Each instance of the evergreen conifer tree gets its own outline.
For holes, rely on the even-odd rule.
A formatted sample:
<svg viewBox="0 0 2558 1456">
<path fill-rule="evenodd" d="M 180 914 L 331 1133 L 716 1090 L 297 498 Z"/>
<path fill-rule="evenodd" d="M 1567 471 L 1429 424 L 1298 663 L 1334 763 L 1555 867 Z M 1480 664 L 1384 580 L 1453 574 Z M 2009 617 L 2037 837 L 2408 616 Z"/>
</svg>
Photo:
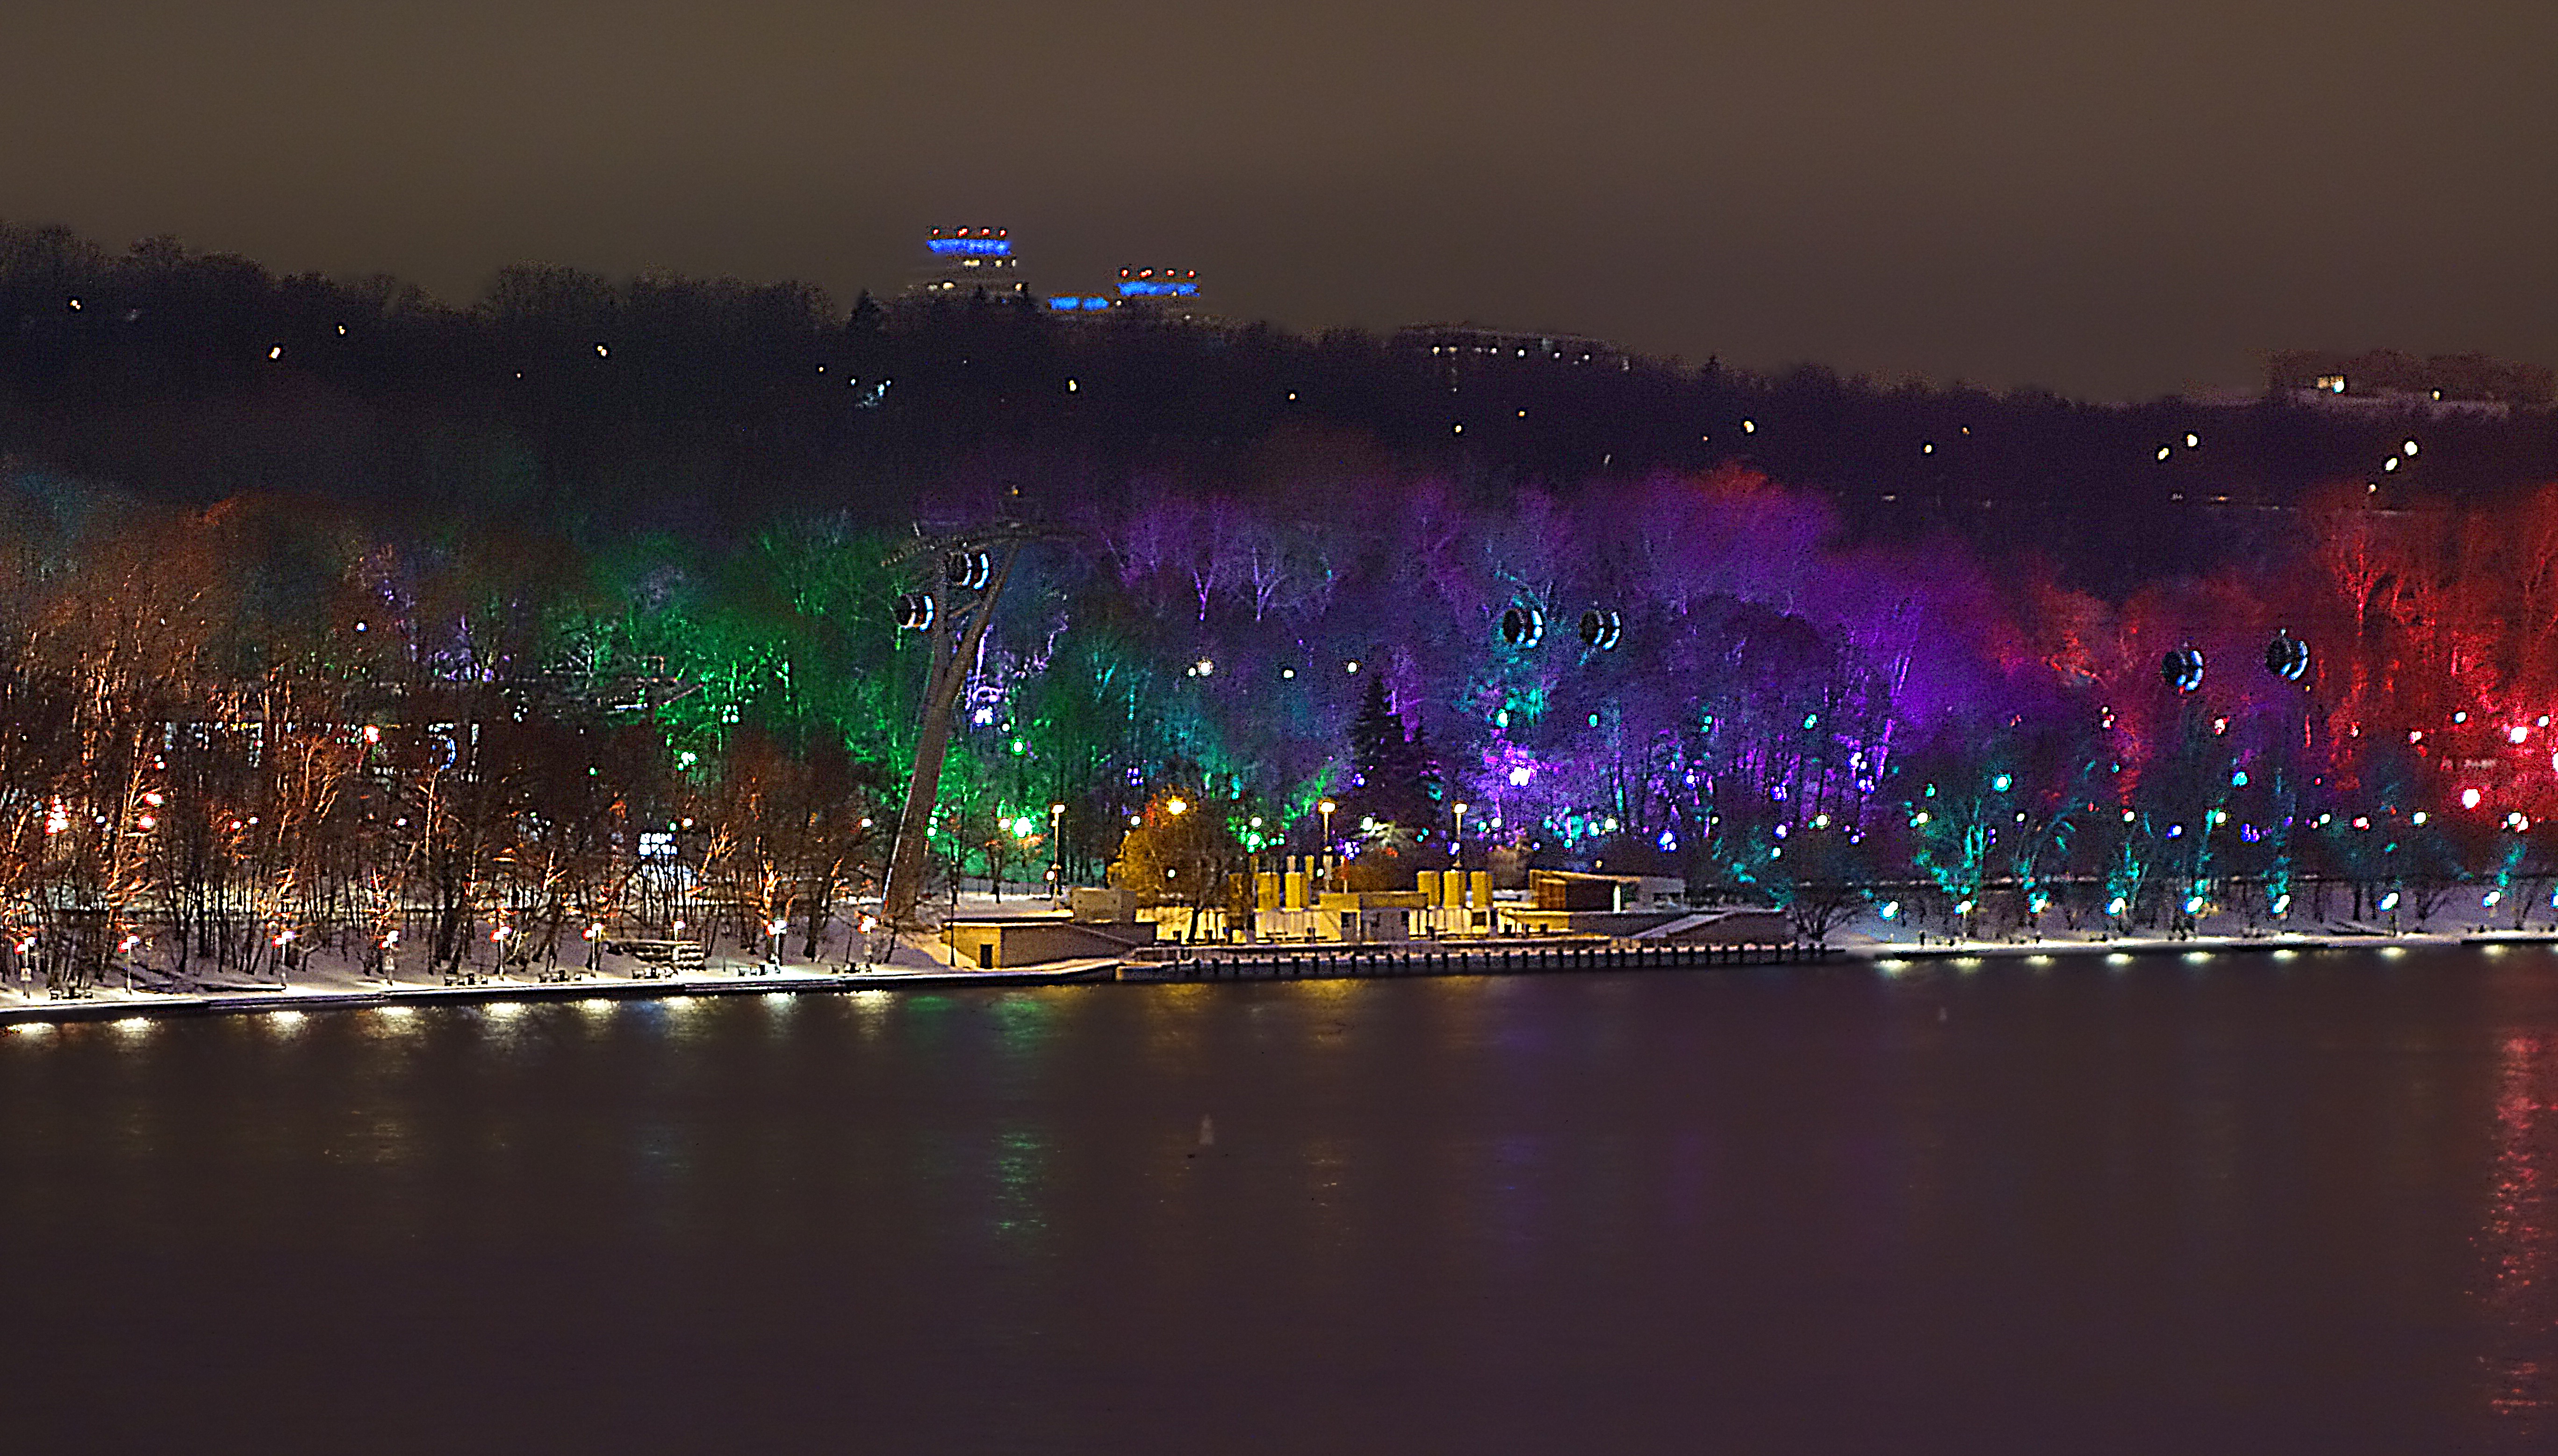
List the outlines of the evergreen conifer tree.
<svg viewBox="0 0 2558 1456">
<path fill-rule="evenodd" d="M 1443 791 L 1441 771 L 1425 735 L 1407 730 L 1401 715 L 1394 711 L 1382 678 L 1370 678 L 1361 708 L 1350 727 L 1351 785 L 1343 797 L 1347 819 L 1354 825 L 1366 817 L 1412 829 L 1427 829 L 1436 822 L 1439 797 Z"/>
</svg>

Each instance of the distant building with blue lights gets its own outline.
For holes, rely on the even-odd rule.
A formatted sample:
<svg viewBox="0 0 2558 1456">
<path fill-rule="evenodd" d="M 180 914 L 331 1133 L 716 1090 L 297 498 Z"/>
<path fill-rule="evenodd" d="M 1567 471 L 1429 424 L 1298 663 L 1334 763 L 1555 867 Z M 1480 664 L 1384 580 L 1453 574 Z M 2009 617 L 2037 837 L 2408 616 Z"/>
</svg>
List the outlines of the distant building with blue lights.
<svg viewBox="0 0 2558 1456">
<path fill-rule="evenodd" d="M 927 259 L 911 280 L 907 291 L 910 297 L 970 299 L 981 292 L 991 299 L 1008 300 L 1028 297 L 1029 289 L 1019 270 L 1019 260 L 1007 228 L 997 227 L 933 228 L 925 242 Z"/>
<path fill-rule="evenodd" d="M 1123 269 L 1117 287 L 1118 296 L 1123 299 L 1194 299 L 1200 294 L 1197 271 L 1166 268 Z"/>
<path fill-rule="evenodd" d="M 1051 295 L 1044 301 L 1050 313 L 1078 318 L 1110 318 L 1156 322 L 1210 323 L 1215 321 L 1200 309 L 1201 289 L 1197 269 L 1151 268 L 1122 268 L 1112 291 L 1105 293 Z"/>
<path fill-rule="evenodd" d="M 909 301 L 991 299 L 1030 301 L 1034 296 L 1022 273 L 1020 256 L 1005 226 L 933 228 L 925 240 L 925 257 L 914 274 L 904 294 Z M 1036 296 L 1042 310 L 1058 317 L 1134 322 L 1208 324 L 1217 322 L 1201 310 L 1202 292 L 1198 270 L 1163 267 L 1120 268 L 1117 281 L 1105 289 Z"/>
</svg>

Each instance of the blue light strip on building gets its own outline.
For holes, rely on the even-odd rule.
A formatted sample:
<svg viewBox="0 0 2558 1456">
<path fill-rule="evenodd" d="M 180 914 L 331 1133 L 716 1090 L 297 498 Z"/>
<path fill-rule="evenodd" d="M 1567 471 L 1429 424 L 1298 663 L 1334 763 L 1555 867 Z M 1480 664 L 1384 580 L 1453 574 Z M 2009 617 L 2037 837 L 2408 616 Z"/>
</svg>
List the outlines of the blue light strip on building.
<svg viewBox="0 0 2558 1456">
<path fill-rule="evenodd" d="M 968 238 L 932 238 L 927 241 L 928 250 L 937 255 L 1008 256 L 1012 246 L 1008 239 Z"/>
<path fill-rule="evenodd" d="M 1118 291 L 1122 297 L 1155 297 L 1160 296 L 1191 297 L 1198 293 L 1198 284 L 1188 282 L 1162 282 L 1131 280 L 1118 283 Z"/>
</svg>

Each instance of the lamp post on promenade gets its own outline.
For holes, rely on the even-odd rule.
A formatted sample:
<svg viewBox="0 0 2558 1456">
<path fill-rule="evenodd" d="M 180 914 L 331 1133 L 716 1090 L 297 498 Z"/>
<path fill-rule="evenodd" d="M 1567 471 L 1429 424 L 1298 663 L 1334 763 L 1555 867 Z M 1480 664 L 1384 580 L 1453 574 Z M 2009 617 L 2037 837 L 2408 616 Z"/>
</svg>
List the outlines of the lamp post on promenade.
<svg viewBox="0 0 2558 1456">
<path fill-rule="evenodd" d="M 1324 889 L 1331 890 L 1330 857 L 1333 843 L 1331 827 L 1332 816 L 1337 807 L 1336 801 L 1327 797 L 1319 802 L 1318 806 L 1322 819 L 1324 841 L 1320 850 L 1324 867 Z"/>
<path fill-rule="evenodd" d="M 1065 900 L 1064 867 L 1062 836 L 1062 818 L 1066 806 L 1063 801 L 1054 801 L 1049 807 L 1052 865 L 1050 875 L 1053 892 L 1053 907 L 1062 906 Z"/>
<path fill-rule="evenodd" d="M 2278 920 L 2289 916 L 2296 845 L 2294 822 L 2299 798 L 2302 756 L 2311 718 L 2309 671 L 2314 662 L 2310 647 L 2284 627 L 2269 642 L 2263 660 L 2268 673 L 2280 682 L 2303 689 L 2300 695 L 2283 706 L 2281 729 L 2283 752 L 2277 762 L 2271 798 L 2271 826 L 2278 851 L 2266 881 L 2268 913 Z"/>
</svg>

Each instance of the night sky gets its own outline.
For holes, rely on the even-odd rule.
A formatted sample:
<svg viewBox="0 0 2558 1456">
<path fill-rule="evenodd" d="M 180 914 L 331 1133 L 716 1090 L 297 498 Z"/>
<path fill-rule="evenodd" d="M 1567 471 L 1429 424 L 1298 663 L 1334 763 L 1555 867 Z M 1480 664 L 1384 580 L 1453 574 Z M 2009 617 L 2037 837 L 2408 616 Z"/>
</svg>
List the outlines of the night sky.
<svg viewBox="0 0 2558 1456">
<path fill-rule="evenodd" d="M 17 0 L 0 17 L 0 218 L 70 225 L 114 245 L 157 231 L 293 270 L 397 273 L 463 302 L 506 261 L 812 279 L 838 296 L 900 286 L 929 224 L 1008 223 L 1038 288 L 1090 289 L 1128 262 L 1199 267 L 1220 312 L 1309 328 L 1449 319 L 1598 334 L 1643 350 L 1769 368 L 1807 359 L 1858 371 L 2128 397 L 2252 379 L 2251 351 L 2282 346 L 2478 351 L 2558 364 L 2549 239 L 2558 232 L 2557 7 L 2540 0 L 2201 0 L 2093 5 L 2035 0 L 1791 0 L 1787 3 L 1099 4 L 589 0 Z"/>
</svg>

